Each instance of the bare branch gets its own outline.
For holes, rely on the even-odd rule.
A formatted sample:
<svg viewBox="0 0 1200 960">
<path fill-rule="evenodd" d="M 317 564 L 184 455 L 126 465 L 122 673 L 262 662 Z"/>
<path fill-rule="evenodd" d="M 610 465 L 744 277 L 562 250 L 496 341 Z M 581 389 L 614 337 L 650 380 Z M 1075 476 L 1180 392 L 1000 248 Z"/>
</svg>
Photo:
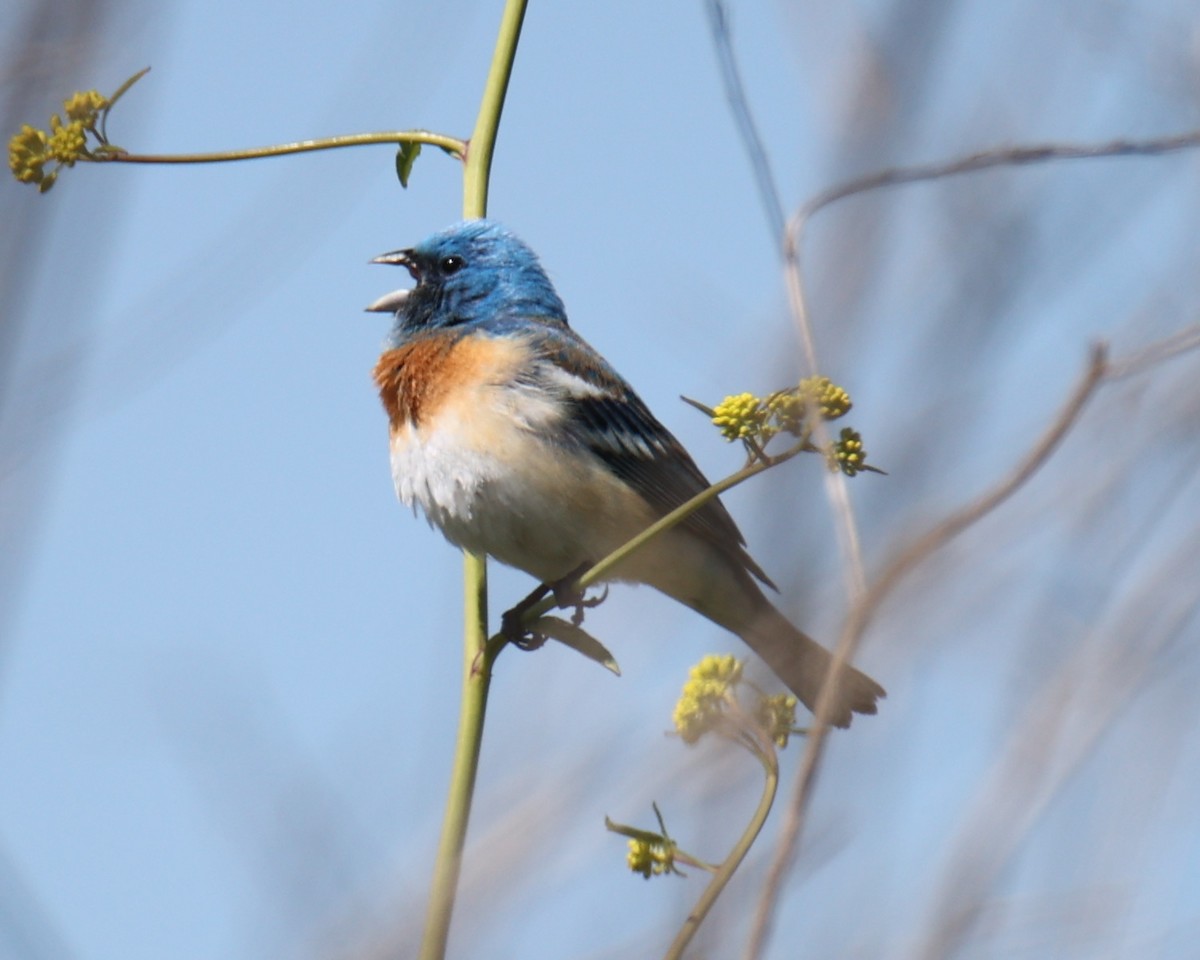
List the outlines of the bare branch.
<svg viewBox="0 0 1200 960">
<path fill-rule="evenodd" d="M 1003 480 L 987 492 L 940 522 L 895 555 L 858 603 L 851 606 L 834 654 L 835 667 L 830 673 L 830 679 L 835 678 L 839 667 L 851 660 L 872 617 L 902 578 L 958 535 L 1002 505 L 1046 463 L 1079 420 L 1086 405 L 1104 383 L 1142 371 L 1191 349 L 1200 348 L 1200 326 L 1195 326 L 1152 344 L 1122 361 L 1109 362 L 1105 345 L 1095 344 L 1079 382 L 1049 427 Z M 818 719 L 810 733 L 788 815 L 782 829 L 779 844 L 764 886 L 744 957 L 748 960 L 760 958 L 768 936 L 782 884 L 794 858 L 829 728 L 825 714 L 832 701 L 832 682 L 826 681 L 814 712 Z"/>
<path fill-rule="evenodd" d="M 1037 470 L 1045 464 L 1077 421 L 1085 406 L 1104 380 L 1109 369 L 1106 345 L 1098 344 L 1092 348 L 1086 369 L 1075 389 L 1053 422 L 1007 477 L 989 491 L 944 519 L 900 552 L 889 562 L 858 605 L 849 612 L 838 646 L 848 645 L 854 649 L 875 612 L 903 576 L 963 531 L 996 509 L 1030 479 Z"/>
<path fill-rule="evenodd" d="M 1110 364 L 1106 379 L 1111 380 L 1123 379 L 1142 372 L 1186 352 L 1200 347 L 1200 323 L 1186 328 L 1168 337 L 1153 343 L 1141 350 L 1121 360 Z"/>
<path fill-rule="evenodd" d="M 789 811 L 781 832 L 779 843 L 760 897 L 751 934 L 744 957 L 749 960 L 760 958 L 772 923 L 775 905 L 796 851 L 829 729 L 827 714 L 832 705 L 837 673 L 852 657 L 871 616 L 902 576 L 962 531 L 1003 503 L 1045 463 L 1078 419 L 1084 407 L 1103 380 L 1107 367 L 1106 349 L 1100 344 L 1093 348 L 1084 375 L 1057 417 L 1040 439 L 1004 480 L 973 502 L 946 518 L 902 551 L 885 567 L 884 572 L 851 608 L 834 653 L 834 664 L 823 686 L 814 713 L 817 719 L 810 732 Z"/>
<path fill-rule="evenodd" d="M 1156 156 L 1200 147 L 1200 129 L 1180 134 L 1144 140 L 1118 139 L 1096 144 L 1048 144 L 993 148 L 953 160 L 903 167 L 889 168 L 844 182 L 814 196 L 794 215 L 788 226 L 789 242 L 802 231 L 808 219 L 819 210 L 841 199 L 885 187 L 933 180 L 1005 166 L 1020 166 L 1062 160 L 1093 159 L 1129 156 Z"/>
<path fill-rule="evenodd" d="M 750 108 L 734 52 L 727 5 L 721 0 L 707 0 L 706 5 L 711 32 L 721 71 L 721 76 L 729 106 L 750 161 L 762 204 L 774 242 L 782 246 L 785 241 L 786 220 L 783 206 L 767 153 Z"/>
<path fill-rule="evenodd" d="M 819 372 L 811 326 L 808 321 L 798 271 L 791 262 L 784 210 L 765 146 L 757 129 L 734 53 L 727 5 L 721 0 L 707 0 L 706 6 L 714 45 L 718 58 L 727 100 L 752 167 L 763 207 L 773 239 L 779 245 L 785 261 L 787 286 L 792 314 L 804 349 L 807 374 L 816 376 Z M 853 603 L 860 597 L 865 587 L 859 536 L 844 476 L 836 472 L 826 476 L 826 494 L 836 521 L 835 528 L 846 577 L 847 592 Z M 831 440 L 824 424 L 818 422 L 813 433 L 818 444 L 826 448 Z"/>
<path fill-rule="evenodd" d="M 834 666 L 821 692 L 787 820 L 759 902 L 744 957 L 753 960 L 762 957 L 778 897 L 796 851 L 828 731 L 827 712 L 832 705 L 838 669 L 850 661 L 873 615 L 903 576 L 959 534 L 1003 504 L 1045 464 L 1078 421 L 1087 403 L 1104 382 L 1135 374 L 1200 345 L 1200 325 L 1171 336 L 1119 362 L 1110 364 L 1104 344 L 1094 345 L 1080 382 L 1040 439 L 999 484 L 949 516 L 896 554 L 869 588 L 865 584 L 858 533 L 844 478 L 835 474 L 827 480 L 827 494 L 834 514 L 852 602 L 834 653 Z M 1154 156 L 1200 147 L 1200 130 L 1171 136 L 1142 140 L 1119 139 L 1097 144 L 1051 144 L 994 148 L 949 161 L 887 169 L 838 184 L 808 200 L 787 223 L 782 240 L 789 303 L 810 375 L 820 372 L 802 270 L 803 235 L 811 216 L 839 200 L 886 187 L 933 180 L 995 168 L 1057 161 L 1127 156 Z M 721 0 L 708 0 L 709 19 L 729 102 L 753 166 L 768 219 L 778 226 L 778 195 L 762 143 L 754 123 L 734 57 L 725 7 Z M 829 439 L 818 435 L 818 444 Z"/>
<path fill-rule="evenodd" d="M 804 344 L 807 360 L 812 372 L 816 372 L 816 357 L 806 303 L 801 261 L 804 233 L 813 214 L 840 200 L 886 187 L 933 180 L 1005 166 L 1020 166 L 1063 160 L 1095 159 L 1128 156 L 1156 156 L 1200 147 L 1200 129 L 1179 134 L 1143 140 L 1118 139 L 1098 144 L 1050 144 L 993 148 L 955 159 L 906 167 L 893 167 L 855 178 L 821 192 L 804 204 L 789 220 L 784 245 L 788 289 L 794 317 Z"/>
</svg>

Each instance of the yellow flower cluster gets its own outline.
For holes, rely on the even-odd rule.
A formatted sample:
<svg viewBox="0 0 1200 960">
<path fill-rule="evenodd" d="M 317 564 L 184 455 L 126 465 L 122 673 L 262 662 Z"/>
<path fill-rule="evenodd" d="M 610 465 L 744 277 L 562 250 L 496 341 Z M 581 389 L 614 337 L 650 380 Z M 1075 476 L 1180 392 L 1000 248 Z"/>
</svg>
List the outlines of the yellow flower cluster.
<svg viewBox="0 0 1200 960">
<path fill-rule="evenodd" d="M 48 139 L 45 132 L 27 124 L 22 126 L 21 131 L 9 140 L 9 165 L 14 175 L 19 181 L 29 183 L 41 183 L 44 178 L 43 167 L 47 160 L 46 151 Z"/>
<path fill-rule="evenodd" d="M 781 749 L 786 748 L 790 736 L 795 730 L 795 714 L 798 701 L 795 696 L 788 694 L 778 694 L 776 695 L 764 695 L 759 699 L 756 719 L 767 735 Z"/>
<path fill-rule="evenodd" d="M 797 389 L 790 389 L 775 391 L 766 398 L 765 405 L 769 421 L 764 432 L 764 442 L 782 431 L 798 436 L 803 428 L 806 411 L 805 399 Z"/>
<path fill-rule="evenodd" d="M 848 393 L 826 377 L 809 377 L 799 383 L 798 393 L 808 403 L 815 405 L 823 419 L 832 420 L 842 417 L 851 409 L 852 403 Z"/>
<path fill-rule="evenodd" d="M 86 129 L 93 129 L 102 110 L 109 106 L 109 100 L 95 90 L 90 90 L 75 93 L 64 102 L 64 109 L 70 122 L 78 122 Z"/>
<path fill-rule="evenodd" d="M 53 115 L 50 122 L 51 132 L 46 149 L 49 157 L 66 166 L 72 166 L 83 153 L 86 147 L 86 131 L 81 122 L 72 121 L 64 125 L 57 115 Z"/>
<path fill-rule="evenodd" d="M 647 880 L 653 875 L 675 872 L 674 859 L 676 844 L 664 838 L 654 840 L 631 838 L 628 842 L 627 864 L 632 872 L 639 873 Z"/>
<path fill-rule="evenodd" d="M 748 392 L 727 397 L 713 409 L 712 421 L 728 441 L 741 440 L 765 444 L 778 434 L 786 432 L 798 437 L 802 436 L 806 428 L 805 421 L 810 410 L 814 410 L 825 420 L 837 419 L 849 411 L 852 405 L 848 393 L 825 377 L 812 377 L 801 381 L 797 387 L 776 391 L 762 399 Z"/>
<path fill-rule="evenodd" d="M 846 476 L 853 477 L 865 469 L 873 469 L 866 467 L 866 453 L 861 436 L 858 432 L 850 428 L 843 428 L 840 432 L 838 440 L 834 442 L 830 459 L 830 469 L 840 469 Z"/>
<path fill-rule="evenodd" d="M 765 447 L 778 434 L 787 433 L 799 439 L 801 449 L 815 452 L 818 448 L 811 442 L 812 420 L 815 416 L 828 422 L 842 417 L 853 407 L 848 392 L 825 377 L 811 377 L 803 380 L 795 387 L 773 392 L 764 399 L 749 392 L 728 396 L 712 410 L 702 407 L 727 440 L 743 440 L 752 460 L 766 456 Z M 861 436 L 851 428 L 844 428 L 826 451 L 830 470 L 839 470 L 851 478 L 864 471 L 882 472 L 866 464 L 866 455 Z"/>
<path fill-rule="evenodd" d="M 751 393 L 747 392 L 732 396 L 728 396 L 713 409 L 712 423 L 719 428 L 723 436 L 729 441 L 754 438 L 760 435 L 766 420 L 767 412 L 762 401 Z"/>
<path fill-rule="evenodd" d="M 688 679 L 673 714 L 673 721 L 676 731 L 686 743 L 693 744 L 705 733 L 709 731 L 720 717 L 733 687 L 741 681 L 743 663 L 731 655 L 708 655 L 690 670 Z"/>
<path fill-rule="evenodd" d="M 96 124 L 102 111 L 109 105 L 108 100 L 95 90 L 76 92 L 64 102 L 65 122 L 57 113 L 50 118 L 50 132 L 41 130 L 26 124 L 9 140 L 9 166 L 15 178 L 21 182 L 37 184 L 42 193 L 52 188 L 61 167 L 72 167 L 78 159 L 91 157 L 87 147 L 88 133 L 96 134 Z M 58 165 L 48 172 L 45 168 L 51 161 Z"/>
</svg>

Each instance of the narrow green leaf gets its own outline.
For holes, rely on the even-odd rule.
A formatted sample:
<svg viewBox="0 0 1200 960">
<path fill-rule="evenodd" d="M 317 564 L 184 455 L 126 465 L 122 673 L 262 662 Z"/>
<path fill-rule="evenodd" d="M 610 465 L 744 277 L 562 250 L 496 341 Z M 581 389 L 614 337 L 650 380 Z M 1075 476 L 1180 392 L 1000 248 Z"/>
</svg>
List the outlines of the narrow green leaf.
<svg viewBox="0 0 1200 960">
<path fill-rule="evenodd" d="M 564 644 L 592 660 L 619 676 L 620 670 L 616 660 L 603 644 L 578 626 L 560 618 L 548 616 L 542 616 L 527 627 L 531 633 L 541 634 Z"/>
<path fill-rule="evenodd" d="M 106 110 L 111 108 L 132 86 L 149 72 L 151 68 L 149 66 L 137 72 L 123 83 L 119 87 L 108 100 L 108 106 Z"/>
<path fill-rule="evenodd" d="M 694 399 L 681 395 L 680 399 L 684 402 L 695 408 L 704 414 L 708 418 L 713 418 L 716 414 L 714 409 Z"/>
<path fill-rule="evenodd" d="M 402 188 L 407 188 L 411 172 L 416 159 L 420 154 L 422 145 L 417 142 L 405 142 L 400 145 L 396 157 L 396 169 Z"/>
<path fill-rule="evenodd" d="M 642 829 L 614 822 L 606 815 L 604 819 L 606 829 L 610 832 L 633 839 L 649 843 L 660 843 L 665 840 L 669 842 L 670 838 L 666 834 Z"/>
</svg>

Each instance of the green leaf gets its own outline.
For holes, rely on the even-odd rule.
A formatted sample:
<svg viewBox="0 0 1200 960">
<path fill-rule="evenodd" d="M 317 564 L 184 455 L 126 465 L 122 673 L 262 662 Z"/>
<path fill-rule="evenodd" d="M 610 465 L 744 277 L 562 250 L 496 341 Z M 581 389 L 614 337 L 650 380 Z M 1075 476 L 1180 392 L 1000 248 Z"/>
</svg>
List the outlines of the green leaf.
<svg viewBox="0 0 1200 960">
<path fill-rule="evenodd" d="M 684 402 L 697 409 L 710 419 L 716 415 L 715 410 L 698 401 L 688 397 L 680 395 L 680 399 Z"/>
<path fill-rule="evenodd" d="M 627 825 L 614 822 L 606 815 L 604 819 L 606 829 L 610 832 L 633 839 L 649 843 L 655 843 L 670 842 L 670 838 L 664 833 L 645 830 Z"/>
<path fill-rule="evenodd" d="M 599 664 L 620 677 L 620 670 L 616 660 L 604 645 L 577 625 L 557 617 L 543 616 L 528 626 L 530 633 L 540 634 L 564 644 Z"/>
<path fill-rule="evenodd" d="M 396 158 L 396 169 L 402 188 L 407 188 L 410 175 L 416 159 L 420 154 L 422 145 L 417 142 L 405 142 L 400 145 Z"/>
<path fill-rule="evenodd" d="M 138 81 L 151 71 L 149 66 L 137 72 L 123 83 L 120 86 L 108 100 L 108 104 L 104 111 L 105 113 Z"/>
</svg>

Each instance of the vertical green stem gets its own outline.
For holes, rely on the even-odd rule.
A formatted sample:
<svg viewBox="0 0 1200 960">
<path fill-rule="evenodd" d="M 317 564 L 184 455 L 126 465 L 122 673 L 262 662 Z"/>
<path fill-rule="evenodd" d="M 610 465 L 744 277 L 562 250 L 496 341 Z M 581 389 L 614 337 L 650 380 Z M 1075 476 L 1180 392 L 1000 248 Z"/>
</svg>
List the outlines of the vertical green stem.
<svg viewBox="0 0 1200 960">
<path fill-rule="evenodd" d="M 464 174 L 464 218 L 474 218 L 486 216 L 490 172 L 497 133 L 526 8 L 526 0 L 508 0 L 503 13 L 495 49 L 475 127 L 468 145 Z"/>
<path fill-rule="evenodd" d="M 487 652 L 487 586 L 485 557 L 469 553 L 464 555 L 464 654 L 460 714 L 451 779 L 419 960 L 442 960 L 445 956 L 480 756 L 486 707 L 494 657 Z M 526 0 L 507 0 L 477 120 L 465 159 L 463 216 L 468 219 L 486 216 L 489 178 L 496 136 L 526 7 Z"/>
<path fill-rule="evenodd" d="M 421 960 L 441 960 L 445 956 L 482 743 L 483 725 L 490 682 L 492 659 L 485 651 L 487 634 L 486 567 L 484 558 L 474 554 L 464 554 L 465 615 L 464 656 L 459 724 L 449 790 L 426 918 L 426 925 L 420 956 Z"/>
<path fill-rule="evenodd" d="M 717 871 L 694 908 L 688 916 L 664 957 L 664 960 L 680 960 L 699 927 L 747 854 L 761 831 L 773 804 L 778 789 L 778 763 L 773 753 L 764 752 L 758 754 L 764 765 L 765 777 L 764 790 L 754 815 L 733 849 Z"/>
</svg>

